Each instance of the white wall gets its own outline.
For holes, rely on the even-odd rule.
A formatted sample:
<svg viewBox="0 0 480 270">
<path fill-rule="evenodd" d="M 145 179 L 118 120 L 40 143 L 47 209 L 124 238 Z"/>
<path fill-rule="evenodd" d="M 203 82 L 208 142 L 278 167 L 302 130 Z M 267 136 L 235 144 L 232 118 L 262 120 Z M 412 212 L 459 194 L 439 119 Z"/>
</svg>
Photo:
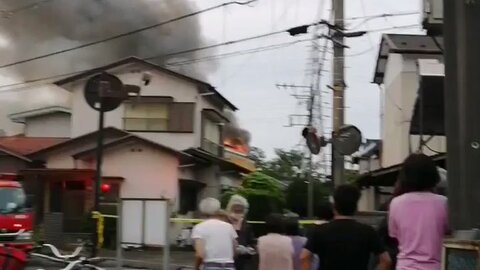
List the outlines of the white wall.
<svg viewBox="0 0 480 270">
<path fill-rule="evenodd" d="M 361 193 L 361 197 L 358 204 L 358 210 L 361 211 L 372 211 L 376 210 L 375 207 L 375 191 L 374 187 L 368 187 L 370 188 L 363 189 Z"/>
<path fill-rule="evenodd" d="M 103 176 L 117 176 L 125 179 L 122 184 L 121 195 L 124 198 L 161 198 L 176 199 L 177 195 L 179 171 L 178 170 L 179 163 L 177 157 L 169 153 L 152 148 L 151 146 L 140 143 L 131 143 L 117 146 L 115 148 L 105 149 L 102 170 Z M 67 149 L 63 149 L 49 155 L 47 159 L 47 168 L 82 169 L 95 169 L 96 161 L 93 157 L 85 160 L 74 160 L 71 155 L 86 149 L 90 149 L 91 145 L 81 145 Z"/>
<path fill-rule="evenodd" d="M 419 85 L 416 60 L 420 58 L 439 58 L 439 56 L 427 55 L 411 55 L 389 54 L 384 80 L 384 99 L 385 103 L 384 107 L 382 125 L 382 148 L 381 163 L 382 167 L 387 167 L 401 163 L 410 153 L 409 145 L 416 152 L 419 140 L 419 136 L 409 136 L 410 124 Z M 428 144 L 429 147 L 440 152 L 445 152 L 446 148 L 446 141 L 445 137 L 434 137 Z M 433 151 L 425 151 L 426 154 L 433 154 Z"/>
<path fill-rule="evenodd" d="M 201 138 L 201 111 L 205 108 L 215 108 L 208 100 L 206 96 L 199 96 L 197 85 L 173 76 L 154 70 L 147 70 L 152 76 L 152 80 L 148 86 L 143 85 L 142 78 L 145 68 L 137 65 L 131 65 L 112 72 L 126 84 L 142 85 L 141 96 L 168 96 L 173 97 L 175 102 L 194 102 L 198 104 L 195 109 L 194 126 L 194 133 L 175 133 L 153 132 L 139 132 L 135 134 L 161 144 L 180 150 L 184 150 L 191 147 L 199 147 Z M 85 79 L 63 86 L 67 89 L 71 90 L 73 94 L 72 109 L 72 120 L 71 135 L 75 137 L 97 130 L 98 114 L 95 110 L 91 109 L 85 101 L 83 95 L 83 90 Z M 124 106 L 120 106 L 119 108 L 106 114 L 105 125 L 123 129 Z"/>
<path fill-rule="evenodd" d="M 70 115 L 66 113 L 54 113 L 33 117 L 27 118 L 25 125 L 25 135 L 28 137 L 59 137 L 66 138 L 70 137 L 70 128 L 71 130 L 70 121 Z"/>
<path fill-rule="evenodd" d="M 380 164 L 380 160 L 377 158 L 372 158 L 368 159 L 362 159 L 360 160 L 358 165 L 359 169 L 359 174 L 362 174 L 370 172 L 381 168 Z"/>
<path fill-rule="evenodd" d="M 134 144 L 126 145 L 105 152 L 103 168 L 104 175 L 113 176 L 120 176 L 125 178 L 121 190 L 121 198 L 166 198 L 175 200 L 178 192 L 178 169 L 179 163 L 176 157 L 168 153 L 154 149 L 149 146 L 138 143 Z"/>
</svg>

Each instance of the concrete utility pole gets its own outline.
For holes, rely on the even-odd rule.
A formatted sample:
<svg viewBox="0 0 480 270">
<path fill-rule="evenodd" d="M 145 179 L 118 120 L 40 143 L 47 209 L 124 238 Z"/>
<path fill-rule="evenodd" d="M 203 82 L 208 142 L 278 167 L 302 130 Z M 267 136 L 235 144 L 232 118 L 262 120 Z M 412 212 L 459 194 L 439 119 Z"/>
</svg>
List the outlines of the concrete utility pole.
<svg viewBox="0 0 480 270">
<path fill-rule="evenodd" d="M 444 40 L 445 70 L 446 74 L 445 81 L 445 107 L 447 144 L 448 154 L 447 158 L 450 217 L 451 225 L 454 230 L 464 230 L 480 227 L 480 211 L 476 210 L 480 203 L 479 193 L 480 189 L 480 153 L 480 69 L 480 33 L 479 29 L 480 21 L 480 0 L 444 0 Z"/>
<path fill-rule="evenodd" d="M 344 35 L 338 31 L 334 31 L 332 39 L 333 39 L 334 56 L 333 63 L 333 132 L 332 136 L 336 136 L 336 132 L 344 125 L 344 93 L 345 89 L 344 76 Z M 332 143 L 332 174 L 334 183 L 336 186 L 344 183 L 344 157 L 335 151 Z M 344 0 L 332 0 L 332 5 L 334 13 L 334 24 L 340 29 L 344 29 Z"/>
</svg>

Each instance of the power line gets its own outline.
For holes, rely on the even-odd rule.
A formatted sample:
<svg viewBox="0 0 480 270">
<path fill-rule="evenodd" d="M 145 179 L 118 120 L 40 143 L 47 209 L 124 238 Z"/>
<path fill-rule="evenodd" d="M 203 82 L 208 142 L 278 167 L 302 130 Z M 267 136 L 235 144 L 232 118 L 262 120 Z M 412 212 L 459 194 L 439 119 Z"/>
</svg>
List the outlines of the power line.
<svg viewBox="0 0 480 270">
<path fill-rule="evenodd" d="M 242 39 L 225 42 L 197 48 L 189 49 L 184 51 L 180 51 L 168 54 L 154 56 L 143 58 L 141 59 L 145 60 L 150 60 L 159 58 L 164 57 L 168 57 L 197 51 L 204 50 L 221 46 L 233 44 L 251 40 L 281 33 L 287 31 L 285 30 L 274 32 L 246 38 Z M 91 70 L 91 68 L 88 69 L 49 76 L 26 80 L 27 81 L 22 82 L 0 85 L 0 90 L 5 88 L 10 87 L 20 86 L 36 82 L 45 81 L 53 79 L 59 78 L 76 74 Z M 388 28 L 378 29 L 369 30 L 368 32 L 373 32 L 389 30 L 396 29 L 416 27 L 421 24 L 412 24 L 414 25 L 397 26 Z M 369 48 L 368 50 L 353 54 L 344 56 L 347 57 L 351 57 L 360 55 L 369 52 L 375 48 Z M 307 41 L 305 40 L 301 40 L 296 43 L 300 42 Z M 326 51 L 330 54 L 332 52 Z"/>
<path fill-rule="evenodd" d="M 46 54 L 18 61 L 0 66 L 0 69 L 41 59 L 64 53 L 99 44 L 122 38 L 128 36 L 152 29 L 171 23 L 185 19 L 191 17 L 213 10 L 227 6 L 235 4 L 240 5 L 247 5 L 258 0 L 251 0 L 245 2 L 233 1 L 214 6 L 201 10 L 178 17 L 162 22 L 145 27 L 131 31 L 116 35 L 103 39 L 91 42 L 86 43 L 81 45 L 69 48 Z"/>
<path fill-rule="evenodd" d="M 210 49 L 222 46 L 231 45 L 256 39 L 262 38 L 286 32 L 290 29 L 276 31 L 260 35 L 254 36 L 249 37 L 235 40 L 224 42 L 214 44 L 201 47 L 194 48 L 176 52 L 172 53 L 153 56 L 146 58 L 146 60 L 150 60 L 165 57 L 170 57 L 183 54 L 190 53 L 198 51 Z"/>
<path fill-rule="evenodd" d="M 372 19 L 388 17 L 401 16 L 416 15 L 421 14 L 421 12 L 415 11 L 404 11 L 406 12 L 390 13 L 385 13 L 373 15 L 366 15 L 354 17 L 345 18 L 345 20 L 351 20 L 368 19 Z"/>
<path fill-rule="evenodd" d="M 3 18 L 9 18 L 18 13 L 31 9 L 39 7 L 39 6 L 49 2 L 56 1 L 54 0 L 42 0 L 40 1 L 39 1 L 21 6 L 18 7 L 10 10 L 0 10 L 0 14 L 1 14 Z"/>
<path fill-rule="evenodd" d="M 405 12 L 407 13 L 391 14 L 383 14 L 372 16 L 366 16 L 364 17 L 365 19 L 356 25 L 348 29 L 352 30 L 356 29 L 372 20 L 379 19 L 385 19 L 390 17 L 399 16 L 403 16 L 416 15 L 421 14 L 418 12 Z M 365 10 L 365 4 L 366 3 L 362 2 L 362 9 Z M 362 13 L 365 14 L 365 13 L 366 12 Z"/>
<path fill-rule="evenodd" d="M 294 45 L 300 43 L 313 40 L 311 39 L 304 39 L 288 42 L 287 42 L 259 47 L 244 50 L 240 50 L 232 52 L 222 54 L 218 54 L 186 60 L 177 61 L 175 62 L 167 63 L 164 65 L 172 66 L 185 65 L 192 64 L 205 61 L 213 61 L 225 58 L 238 56 L 256 53 L 266 51 L 279 49 Z"/>
</svg>

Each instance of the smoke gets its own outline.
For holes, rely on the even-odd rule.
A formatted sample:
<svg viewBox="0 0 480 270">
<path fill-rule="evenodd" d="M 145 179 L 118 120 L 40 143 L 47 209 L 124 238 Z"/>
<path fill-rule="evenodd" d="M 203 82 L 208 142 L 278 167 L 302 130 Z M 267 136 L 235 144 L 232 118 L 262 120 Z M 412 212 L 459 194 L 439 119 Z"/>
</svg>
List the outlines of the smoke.
<svg viewBox="0 0 480 270">
<path fill-rule="evenodd" d="M 0 53 L 2 57 L 0 63 L 4 64 L 22 60 L 106 38 L 148 26 L 197 11 L 198 9 L 191 1 L 185 0 L 0 0 Z M 202 36 L 198 15 L 186 19 L 123 38 L 11 67 L 0 71 L 0 82 L 4 83 L 15 82 L 53 76 L 93 68 L 114 62 L 126 57 L 135 56 L 141 58 L 159 55 L 199 47 L 210 42 Z M 34 87 L 18 91 L 0 92 L 0 129 L 6 129 L 8 136 L 21 132 L 23 127 L 10 121 L 7 115 L 28 107 L 34 108 L 56 104 L 62 104 L 64 98 L 62 93 L 53 93 L 53 87 L 40 88 Z M 197 65 L 195 70 L 190 67 L 183 67 L 181 72 L 203 80 L 216 68 L 213 63 Z M 187 54 L 181 58 L 196 58 L 195 54 Z M 169 59 L 159 59 L 156 64 L 162 64 Z"/>
<path fill-rule="evenodd" d="M 29 0 L 0 0 L 0 4 L 3 10 L 13 10 L 36 2 L 41 3 L 37 7 L 10 14 L 0 19 L 0 51 L 2 55 L 2 62 L 12 62 L 102 39 L 137 29 L 194 12 L 199 9 L 189 0 L 53 0 L 49 1 Z M 202 44 L 207 43 L 202 35 L 198 15 L 186 19 L 116 40 L 85 48 L 13 67 L 10 71 L 24 79 L 30 79 L 38 77 L 65 73 L 100 66 L 129 56 L 146 57 L 165 54 L 176 51 L 198 47 Z M 201 69 L 204 73 L 194 72 L 198 76 L 205 77 L 213 67 L 209 66 L 206 73 L 204 65 Z"/>
<path fill-rule="evenodd" d="M 238 143 L 242 144 L 249 145 L 251 139 L 251 135 L 250 132 L 240 127 L 238 120 L 235 115 L 233 111 L 228 110 L 224 112 L 226 117 L 229 119 L 230 123 L 226 125 L 225 126 L 224 131 L 224 135 L 225 139 L 228 139 L 234 141 L 241 141 Z"/>
</svg>

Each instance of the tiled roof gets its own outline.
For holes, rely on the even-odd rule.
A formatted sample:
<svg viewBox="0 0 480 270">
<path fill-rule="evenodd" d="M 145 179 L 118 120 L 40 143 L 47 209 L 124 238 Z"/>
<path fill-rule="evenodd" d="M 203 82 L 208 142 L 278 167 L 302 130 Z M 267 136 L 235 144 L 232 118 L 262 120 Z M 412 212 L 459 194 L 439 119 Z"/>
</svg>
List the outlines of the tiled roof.
<svg viewBox="0 0 480 270">
<path fill-rule="evenodd" d="M 27 155 L 31 153 L 36 152 L 42 149 L 50 147 L 54 145 L 68 140 L 68 138 L 62 138 L 40 137 L 24 137 L 26 136 L 18 136 L 0 137 L 0 146 L 6 149 L 12 150 L 16 153 L 23 155 Z"/>
</svg>

